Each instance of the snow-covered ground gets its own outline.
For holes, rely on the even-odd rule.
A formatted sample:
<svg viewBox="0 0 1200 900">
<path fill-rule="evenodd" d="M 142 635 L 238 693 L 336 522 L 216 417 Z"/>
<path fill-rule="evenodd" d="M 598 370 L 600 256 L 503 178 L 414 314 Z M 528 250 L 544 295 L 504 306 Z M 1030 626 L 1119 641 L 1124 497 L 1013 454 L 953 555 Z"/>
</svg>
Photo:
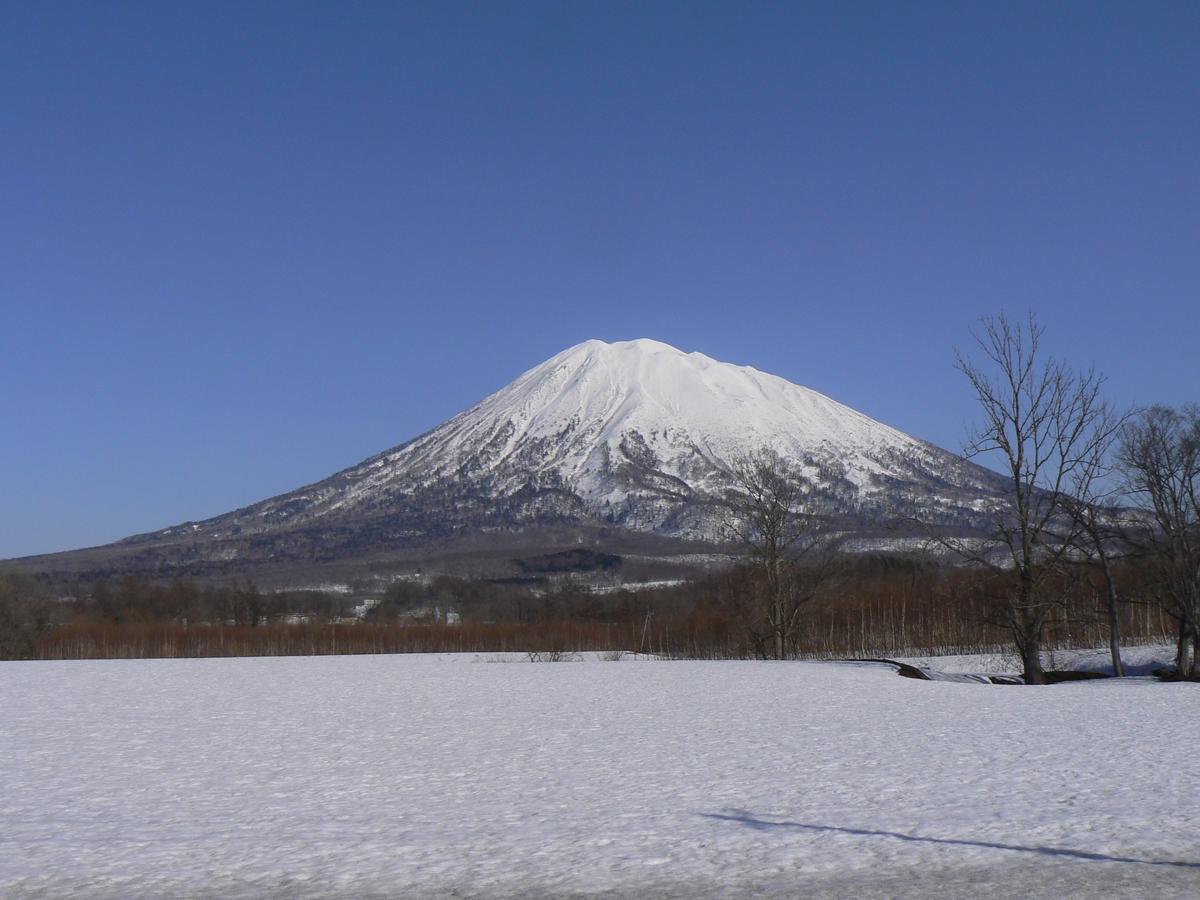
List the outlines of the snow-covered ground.
<svg viewBox="0 0 1200 900">
<path fill-rule="evenodd" d="M 0 663 L 0 897 L 634 896 L 1200 897 L 1200 687 L 1132 678 L 1034 688 L 914 681 L 881 666 L 821 663 L 606 661 L 493 664 L 484 656 L 359 657 Z"/>
</svg>

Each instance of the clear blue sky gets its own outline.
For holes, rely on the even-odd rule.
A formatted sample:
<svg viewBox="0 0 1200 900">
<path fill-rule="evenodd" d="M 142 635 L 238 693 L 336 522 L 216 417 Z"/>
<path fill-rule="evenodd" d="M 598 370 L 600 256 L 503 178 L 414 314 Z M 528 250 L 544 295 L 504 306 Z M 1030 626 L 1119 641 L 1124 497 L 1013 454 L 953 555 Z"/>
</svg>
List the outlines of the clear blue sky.
<svg viewBox="0 0 1200 900">
<path fill-rule="evenodd" d="M 1040 311 L 1051 348 L 1076 363 L 1099 365 L 1119 402 L 1200 400 L 1200 3 L 698 3 L 0 3 L 0 557 L 78 547 L 219 513 L 320 478 L 435 425 L 553 353 L 587 338 L 650 337 L 785 376 L 954 450 L 975 410 L 951 357 L 981 313 Z"/>
</svg>

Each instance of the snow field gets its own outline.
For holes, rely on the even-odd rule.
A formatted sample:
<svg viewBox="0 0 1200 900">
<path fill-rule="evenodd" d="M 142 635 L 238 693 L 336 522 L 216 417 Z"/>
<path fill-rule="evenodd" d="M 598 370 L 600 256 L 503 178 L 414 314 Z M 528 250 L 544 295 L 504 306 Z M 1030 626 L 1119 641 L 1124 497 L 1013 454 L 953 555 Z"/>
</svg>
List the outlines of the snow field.
<svg viewBox="0 0 1200 900">
<path fill-rule="evenodd" d="M 1200 702 L 1197 686 L 1136 679 L 1025 688 L 913 681 L 882 667 L 810 663 L 644 661 L 492 664 L 478 656 L 353 657 L 0 663 L 0 897 L 659 896 L 1092 896 L 1200 896 L 1200 766 L 1193 730 Z"/>
</svg>

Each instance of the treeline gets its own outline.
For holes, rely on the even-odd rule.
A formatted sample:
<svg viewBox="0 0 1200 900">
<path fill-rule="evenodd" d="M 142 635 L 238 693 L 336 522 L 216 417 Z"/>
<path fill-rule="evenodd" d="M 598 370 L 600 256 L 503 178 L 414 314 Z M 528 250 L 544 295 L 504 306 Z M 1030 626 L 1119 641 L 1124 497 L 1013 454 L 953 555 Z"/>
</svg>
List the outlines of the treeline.
<svg viewBox="0 0 1200 900">
<path fill-rule="evenodd" d="M 592 591 L 564 579 L 532 584 L 508 584 L 448 577 L 393 583 L 382 596 L 361 601 L 343 594 L 318 591 L 263 592 L 253 585 L 201 586 L 183 580 L 158 585 L 134 578 L 75 587 L 56 596 L 30 578 L 0 578 L 0 654 L 5 658 L 54 659 L 292 655 L 422 652 L 525 652 L 626 651 L 687 658 L 766 658 L 774 654 L 766 609 L 771 591 L 755 567 L 742 567 L 670 587 Z M 788 633 L 788 657 L 861 656 L 990 651 L 1002 644 L 1006 633 L 994 614 L 1007 588 L 1004 579 L 984 569 L 910 557 L 845 555 L 819 589 L 799 606 L 797 627 Z M 1048 646 L 1097 646 L 1107 639 L 1105 612 L 1086 563 L 1063 573 L 1055 587 L 1062 614 L 1048 626 Z M 1132 564 L 1117 568 L 1122 587 L 1121 630 L 1127 641 L 1161 640 L 1175 627 L 1151 596 L 1138 590 L 1143 576 Z"/>
</svg>

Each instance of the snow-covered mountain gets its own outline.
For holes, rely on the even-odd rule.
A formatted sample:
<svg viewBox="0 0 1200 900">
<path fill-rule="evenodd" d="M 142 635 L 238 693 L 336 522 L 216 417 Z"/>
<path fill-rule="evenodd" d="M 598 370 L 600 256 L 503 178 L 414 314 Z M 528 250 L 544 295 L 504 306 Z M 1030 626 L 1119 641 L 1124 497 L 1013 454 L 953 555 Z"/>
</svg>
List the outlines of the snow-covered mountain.
<svg viewBox="0 0 1200 900">
<path fill-rule="evenodd" d="M 814 500 L 829 512 L 871 518 L 918 515 L 943 521 L 969 519 L 995 487 L 993 475 L 947 452 L 872 419 L 817 392 L 746 366 L 722 363 L 700 353 L 686 353 L 658 341 L 645 339 L 612 343 L 590 340 L 565 350 L 432 431 L 318 483 L 218 518 L 157 533 L 156 537 L 202 532 L 213 537 L 254 534 L 327 522 L 374 522 L 397 537 L 473 525 L 504 527 L 541 519 L 591 519 L 612 525 L 682 537 L 715 538 L 714 502 L 728 486 L 731 465 L 766 447 L 793 461 L 814 487 Z"/>
<path fill-rule="evenodd" d="M 61 563 L 76 571 L 198 574 L 359 560 L 368 565 L 419 557 L 425 548 L 467 544 L 480 552 L 522 539 L 532 546 L 537 532 L 559 543 L 613 541 L 710 542 L 717 538 L 725 515 L 719 501 L 731 483 L 730 468 L 757 451 L 770 448 L 792 462 L 809 483 L 811 505 L 866 533 L 914 517 L 945 526 L 969 528 L 980 523 L 996 492 L 999 476 L 875 420 L 814 391 L 762 372 L 644 339 L 613 343 L 591 340 L 567 349 L 431 431 L 317 483 L 221 516 L 138 536 Z"/>
</svg>

